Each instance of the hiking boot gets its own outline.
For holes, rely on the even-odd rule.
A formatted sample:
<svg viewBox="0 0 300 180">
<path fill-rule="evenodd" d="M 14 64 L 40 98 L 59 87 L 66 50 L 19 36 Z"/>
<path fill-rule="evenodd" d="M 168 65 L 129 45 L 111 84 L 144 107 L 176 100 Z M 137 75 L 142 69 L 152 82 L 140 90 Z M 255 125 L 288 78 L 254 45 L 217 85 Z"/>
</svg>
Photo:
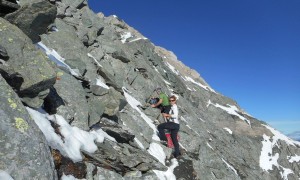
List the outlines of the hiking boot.
<svg viewBox="0 0 300 180">
<path fill-rule="evenodd" d="M 161 140 L 160 139 L 160 143 L 163 145 L 167 146 L 167 141 Z"/>
<path fill-rule="evenodd" d="M 178 159 L 182 157 L 182 154 L 180 152 L 179 155 L 172 154 L 174 158 Z"/>
</svg>

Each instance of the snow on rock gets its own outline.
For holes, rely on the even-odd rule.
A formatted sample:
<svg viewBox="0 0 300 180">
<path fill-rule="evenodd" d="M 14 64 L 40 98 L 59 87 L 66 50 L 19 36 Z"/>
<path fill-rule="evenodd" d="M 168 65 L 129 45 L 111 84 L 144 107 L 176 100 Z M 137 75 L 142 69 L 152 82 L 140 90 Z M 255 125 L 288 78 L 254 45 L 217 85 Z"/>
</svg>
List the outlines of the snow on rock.
<svg viewBox="0 0 300 180">
<path fill-rule="evenodd" d="M 214 150 L 212 146 L 207 142 L 207 146 L 213 150 Z"/>
<path fill-rule="evenodd" d="M 294 156 L 288 156 L 288 159 L 290 163 L 296 162 L 300 162 L 300 156 L 296 155 Z"/>
<path fill-rule="evenodd" d="M 222 158 L 222 161 L 226 164 L 228 168 L 232 170 L 236 175 L 238 175 L 237 170 L 227 162 Z"/>
<path fill-rule="evenodd" d="M 273 147 L 277 146 L 279 148 L 278 142 L 276 141 L 281 140 L 285 142 L 289 145 L 295 146 L 300 144 L 297 142 L 292 140 L 286 136 L 282 134 L 276 130 L 266 125 L 262 124 L 264 126 L 272 132 L 274 136 L 270 137 L 264 134 L 263 136 L 262 147 L 260 158 L 260 167 L 265 171 L 273 170 L 273 166 L 277 167 L 283 179 L 286 180 L 288 179 L 288 175 L 295 173 L 290 169 L 286 168 L 277 163 L 280 155 L 281 154 L 277 153 L 273 156 Z M 292 161 L 291 161 L 292 158 L 288 161 L 293 163 L 294 157 Z"/>
<path fill-rule="evenodd" d="M 207 106 L 208 108 L 210 104 L 211 105 L 212 105 L 225 111 L 229 114 L 234 115 L 238 117 L 242 120 L 243 120 L 249 124 L 250 125 L 251 125 L 250 121 L 244 117 L 239 114 L 238 112 L 240 112 L 238 108 L 236 106 L 227 104 L 228 107 L 223 106 L 217 103 L 217 104 L 212 103 L 211 100 L 209 100 Z"/>
<path fill-rule="evenodd" d="M 279 157 L 279 154 L 277 153 L 274 155 L 272 155 L 273 149 L 272 151 L 273 145 L 273 144 L 269 136 L 268 136 L 264 134 L 263 136 L 262 147 L 260 158 L 260 167 L 264 170 L 266 171 L 273 170 L 273 166 L 279 167 L 277 161 Z"/>
<path fill-rule="evenodd" d="M 164 165 L 165 165 L 166 154 L 164 152 L 162 147 L 158 144 L 153 142 L 154 143 L 151 143 L 149 148 L 148 150 L 149 154 L 150 154 L 157 159 Z"/>
<path fill-rule="evenodd" d="M 14 180 L 8 173 L 0 169 L 0 180 Z"/>
<path fill-rule="evenodd" d="M 96 85 L 99 86 L 100 86 L 106 89 L 111 89 L 99 78 L 97 78 L 96 81 Z"/>
<path fill-rule="evenodd" d="M 134 139 L 141 149 L 145 149 L 142 143 L 135 137 Z"/>
<path fill-rule="evenodd" d="M 267 125 L 261 124 L 264 126 L 272 132 L 274 136 L 271 138 L 273 138 L 273 142 L 274 140 L 276 144 L 277 140 L 281 140 L 286 142 L 289 145 L 296 146 L 296 145 L 300 146 L 300 142 L 296 141 L 295 141 L 284 135 L 278 131 L 271 127 Z"/>
<path fill-rule="evenodd" d="M 195 81 L 195 80 L 190 77 L 186 76 L 185 79 L 187 81 L 189 81 L 195 84 L 208 91 L 210 91 L 215 93 L 217 92 L 208 86 L 206 86 L 200 83 Z"/>
<path fill-rule="evenodd" d="M 228 128 L 226 127 L 222 129 L 226 130 L 229 134 L 233 134 L 233 132 Z"/>
<path fill-rule="evenodd" d="M 145 40 L 149 39 L 144 37 L 142 38 L 137 38 L 130 41 L 129 42 L 129 43 L 134 42 L 140 40 Z"/>
<path fill-rule="evenodd" d="M 74 176 L 70 175 L 68 175 L 66 176 L 63 172 L 63 177 L 62 175 L 61 180 L 77 180 Z"/>
<path fill-rule="evenodd" d="M 67 69 L 68 69 L 71 74 L 75 76 L 80 76 L 78 72 L 75 72 L 75 70 L 73 70 L 70 66 L 63 62 L 66 60 L 62 57 L 53 49 L 48 48 L 48 47 L 41 42 L 39 42 L 36 44 L 37 48 L 41 49 L 42 51 L 46 53 L 46 54 L 49 58 L 51 60 L 57 64 L 57 66 L 66 68 Z"/>
<path fill-rule="evenodd" d="M 171 71 L 177 75 L 179 75 L 179 71 L 177 70 L 176 69 L 176 68 L 167 62 L 164 63 L 169 67 L 169 68 Z"/>
<path fill-rule="evenodd" d="M 134 109 L 139 112 L 141 116 L 146 122 L 153 130 L 153 135 L 152 139 L 156 141 L 160 141 L 159 137 L 157 135 L 157 130 L 152 120 L 139 109 L 138 106 L 141 106 L 141 103 L 135 99 L 135 98 L 127 93 L 131 93 L 124 87 L 122 89 L 124 93 L 124 95 L 129 105 Z M 147 151 L 160 162 L 164 165 L 165 165 L 166 154 L 160 144 L 154 142 L 153 141 Z M 176 176 L 173 174 L 174 168 L 178 166 L 178 163 L 176 159 L 172 159 L 172 164 L 168 169 L 168 170 L 164 172 L 164 171 L 153 170 L 160 180 L 176 180 Z M 139 146 L 143 149 L 144 146 L 140 143 L 140 145 L 137 139 L 135 139 Z M 186 149 L 185 148 L 180 144 L 182 148 Z"/>
<path fill-rule="evenodd" d="M 82 160 L 81 151 L 82 150 L 90 153 L 94 153 L 97 149 L 95 141 L 101 143 L 106 139 L 116 142 L 114 138 L 105 133 L 102 129 L 90 131 L 91 132 L 84 131 L 76 127 L 70 126 L 62 116 L 56 114 L 52 115 L 47 114 L 44 110 L 40 109 L 38 111 L 27 107 L 27 110 L 33 119 L 45 136 L 49 145 L 54 149 L 58 149 L 63 155 L 68 157 L 74 161 L 72 162 L 77 162 Z M 63 141 L 59 135 L 55 133 L 55 131 L 51 125 L 50 121 L 54 122 L 59 125 L 60 132 L 64 139 Z"/>
<path fill-rule="evenodd" d="M 93 59 L 96 64 L 100 67 L 103 67 L 92 54 L 88 53 L 87 56 Z"/>
<path fill-rule="evenodd" d="M 152 139 L 157 141 L 161 141 L 160 140 L 156 133 L 157 133 L 157 130 L 154 124 L 153 125 L 153 121 L 138 108 L 138 106 L 142 106 L 140 102 L 138 101 L 133 97 L 127 93 L 128 91 L 127 89 L 123 87 L 122 90 L 123 88 L 124 95 L 129 105 L 134 109 L 139 112 L 139 113 L 144 120 L 149 126 L 152 130 L 153 128 L 153 135 Z"/>
<path fill-rule="evenodd" d="M 132 37 L 132 34 L 130 32 L 126 32 L 122 34 L 121 35 L 121 42 L 124 44 L 125 43 L 127 39 Z"/>
<path fill-rule="evenodd" d="M 171 165 L 166 172 L 155 170 L 153 170 L 156 175 L 157 175 L 160 180 L 176 180 L 176 176 L 173 173 L 175 168 L 179 165 L 177 160 L 174 157 L 171 161 Z"/>
</svg>

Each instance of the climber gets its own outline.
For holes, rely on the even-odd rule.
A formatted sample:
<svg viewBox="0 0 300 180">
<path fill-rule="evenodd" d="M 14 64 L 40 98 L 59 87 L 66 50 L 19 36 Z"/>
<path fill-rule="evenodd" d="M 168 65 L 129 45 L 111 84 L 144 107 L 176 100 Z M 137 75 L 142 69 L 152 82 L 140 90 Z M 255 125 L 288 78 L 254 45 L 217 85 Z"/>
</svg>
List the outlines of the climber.
<svg viewBox="0 0 300 180">
<path fill-rule="evenodd" d="M 168 100 L 168 96 L 164 93 L 162 92 L 161 88 L 156 88 L 154 91 L 159 95 L 159 99 L 158 97 L 157 100 L 156 99 L 157 98 L 151 98 L 150 102 L 151 101 L 154 101 L 154 104 L 151 104 L 151 107 L 155 108 L 159 108 L 161 111 L 161 113 L 165 113 L 164 112 L 168 113 L 170 109 L 170 104 Z M 155 102 L 157 101 L 158 100 L 158 101 L 159 102 Z"/>
<path fill-rule="evenodd" d="M 177 158 L 180 156 L 179 145 L 177 137 L 178 132 L 180 127 L 178 117 L 178 108 L 176 104 L 176 99 L 177 99 L 173 94 L 169 99 L 171 106 L 171 107 L 168 113 L 164 112 L 162 114 L 164 118 L 168 121 L 157 126 L 158 129 L 161 141 L 165 144 L 167 141 L 167 140 L 164 129 L 165 130 L 166 129 L 170 131 L 171 133 L 171 138 L 174 145 L 175 152 L 174 153 L 174 157 Z"/>
</svg>

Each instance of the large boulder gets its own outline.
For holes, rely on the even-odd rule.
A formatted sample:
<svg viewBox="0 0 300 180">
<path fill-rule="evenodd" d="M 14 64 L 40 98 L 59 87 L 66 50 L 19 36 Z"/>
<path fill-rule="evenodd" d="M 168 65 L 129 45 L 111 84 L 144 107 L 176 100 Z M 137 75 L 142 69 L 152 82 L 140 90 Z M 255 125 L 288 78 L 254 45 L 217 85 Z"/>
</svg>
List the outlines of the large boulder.
<svg viewBox="0 0 300 180">
<path fill-rule="evenodd" d="M 4 19 L 0 18 L 0 38 L 1 46 L 6 49 L 7 53 L 8 59 L 0 63 L 0 73 L 5 79 L 8 83 L 18 94 L 22 99 L 23 102 L 32 107 L 36 107 L 37 108 L 41 106 L 43 102 L 43 99 L 47 96 L 49 89 L 55 82 L 56 75 L 52 67 L 48 64 L 49 60 L 41 51 L 35 49 L 31 41 L 21 30 Z"/>
<path fill-rule="evenodd" d="M 5 18 L 13 24 L 14 24 L 20 28 L 34 43 L 36 43 L 40 41 L 40 39 L 39 35 L 46 33 L 47 28 L 50 24 L 54 22 L 56 16 L 57 10 L 56 12 L 56 7 L 47 1 L 45 0 L 38 2 L 24 5 L 19 9 L 13 13 L 6 15 Z"/>
<path fill-rule="evenodd" d="M 46 110 L 50 113 L 56 113 L 63 116 L 71 125 L 78 127 L 84 130 L 88 130 L 88 105 L 87 101 L 85 97 L 85 92 L 81 84 L 72 76 L 58 69 L 57 70 L 58 79 L 56 82 L 49 95 L 46 97 L 44 106 Z"/>
<path fill-rule="evenodd" d="M 49 179 L 53 180 L 57 178 L 52 157 L 50 151 L 49 147 L 43 135 L 29 115 L 27 111 L 16 94 L 13 90 L 0 75 L 0 151 L 0 169 L 5 171 L 15 179 Z"/>
<path fill-rule="evenodd" d="M 61 57 L 65 59 L 65 63 L 69 65 L 73 69 L 78 69 L 81 75 L 88 79 L 89 82 L 96 81 L 97 75 L 96 73 L 97 69 L 93 63 L 93 59 L 89 57 L 87 49 L 80 40 L 77 35 L 74 29 L 63 21 L 60 20 L 55 22 L 59 23 L 58 24 L 58 32 L 51 32 L 50 34 L 46 34 L 42 35 L 42 41 L 48 48 L 53 49 L 58 53 L 59 53 Z"/>
</svg>

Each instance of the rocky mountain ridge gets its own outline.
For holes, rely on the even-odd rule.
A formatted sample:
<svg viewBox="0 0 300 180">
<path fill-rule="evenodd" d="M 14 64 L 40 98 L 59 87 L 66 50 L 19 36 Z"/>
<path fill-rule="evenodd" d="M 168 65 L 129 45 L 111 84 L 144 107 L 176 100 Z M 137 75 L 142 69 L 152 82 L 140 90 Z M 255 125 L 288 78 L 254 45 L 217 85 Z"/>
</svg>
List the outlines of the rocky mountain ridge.
<svg viewBox="0 0 300 180">
<path fill-rule="evenodd" d="M 96 14 L 90 10 L 86 0 L 27 0 L 11 1 L 1 0 L 0 29 L 0 110 L 1 129 L 0 134 L 0 177 L 19 179 L 63 179 L 67 178 L 88 179 L 292 179 L 300 179 L 300 143 L 291 140 L 263 122 L 252 117 L 242 110 L 235 101 L 217 92 L 195 71 L 181 63 L 173 53 L 155 45 L 140 33 L 116 16 L 105 17 L 102 13 Z M 159 109 L 145 107 L 145 99 L 159 86 L 169 95 L 174 94 L 179 97 L 178 104 L 180 112 L 180 143 L 183 156 L 179 159 L 171 159 L 172 149 L 160 144 L 154 120 L 161 119 Z"/>
</svg>

